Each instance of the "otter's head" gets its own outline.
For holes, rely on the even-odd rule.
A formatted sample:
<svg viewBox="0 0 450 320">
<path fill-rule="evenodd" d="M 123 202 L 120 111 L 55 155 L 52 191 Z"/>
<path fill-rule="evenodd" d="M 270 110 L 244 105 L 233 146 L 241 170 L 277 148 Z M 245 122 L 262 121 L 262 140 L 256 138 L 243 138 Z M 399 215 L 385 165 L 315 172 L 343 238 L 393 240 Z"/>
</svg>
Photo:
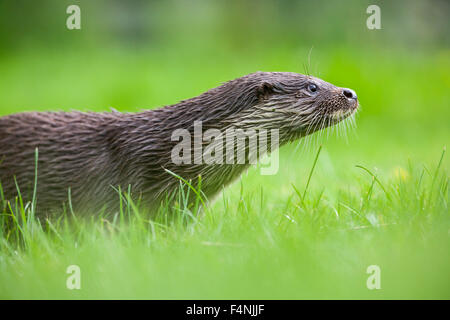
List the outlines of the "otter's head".
<svg viewBox="0 0 450 320">
<path fill-rule="evenodd" d="M 243 111 L 244 115 L 241 119 L 247 127 L 255 124 L 259 127 L 280 129 L 280 133 L 296 138 L 310 134 L 316 131 L 333 125 L 352 115 L 358 109 L 358 101 L 356 93 L 351 89 L 339 87 L 315 77 L 289 72 L 257 72 L 242 78 L 256 90 L 256 100 L 252 106 Z"/>
</svg>

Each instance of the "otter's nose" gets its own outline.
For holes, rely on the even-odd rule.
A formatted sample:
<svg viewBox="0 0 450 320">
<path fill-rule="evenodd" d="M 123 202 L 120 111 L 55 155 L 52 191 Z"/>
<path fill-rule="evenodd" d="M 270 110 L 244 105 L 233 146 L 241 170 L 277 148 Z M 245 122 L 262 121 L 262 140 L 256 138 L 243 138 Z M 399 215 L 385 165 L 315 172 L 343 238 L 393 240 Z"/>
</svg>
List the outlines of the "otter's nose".
<svg viewBox="0 0 450 320">
<path fill-rule="evenodd" d="M 357 95 L 356 95 L 355 91 L 352 90 L 347 88 L 343 88 L 342 91 L 343 95 L 347 98 L 349 99 L 353 99 L 355 100 L 357 99 Z"/>
</svg>

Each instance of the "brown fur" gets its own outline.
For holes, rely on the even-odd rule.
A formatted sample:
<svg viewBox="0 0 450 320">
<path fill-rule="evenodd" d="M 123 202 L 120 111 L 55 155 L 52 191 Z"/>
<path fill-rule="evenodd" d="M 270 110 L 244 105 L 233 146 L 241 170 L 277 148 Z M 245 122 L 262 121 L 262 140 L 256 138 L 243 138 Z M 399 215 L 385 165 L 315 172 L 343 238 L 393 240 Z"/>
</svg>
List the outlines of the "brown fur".
<svg viewBox="0 0 450 320">
<path fill-rule="evenodd" d="M 280 144 L 294 140 L 336 122 L 331 116 L 336 110 L 351 111 L 357 108 L 357 101 L 344 96 L 342 89 L 319 79 L 294 73 L 270 72 L 257 72 L 228 82 L 199 96 L 161 109 L 133 113 L 29 112 L 0 117 L 0 179 L 5 198 L 11 200 L 17 195 L 16 180 L 25 201 L 31 200 L 35 176 L 35 148 L 39 149 L 37 189 L 37 209 L 41 214 L 61 207 L 68 199 L 68 189 L 71 189 L 71 200 L 76 210 L 91 209 L 96 210 L 105 205 L 112 209 L 117 208 L 118 196 L 113 187 L 126 190 L 131 184 L 134 196 L 140 196 L 151 207 L 155 207 L 167 193 L 177 189 L 179 181 L 163 169 L 165 168 L 189 180 L 195 181 L 202 175 L 202 191 L 209 197 L 217 193 L 221 188 L 240 175 L 249 164 L 233 165 L 177 165 L 171 162 L 171 150 L 178 143 L 171 140 L 171 134 L 176 129 L 184 128 L 192 131 L 194 121 L 202 121 L 203 129 L 217 128 L 223 130 L 228 127 L 241 128 L 276 128 L 280 130 Z M 315 94 L 307 90 L 311 81 L 317 85 L 318 90 Z"/>
</svg>

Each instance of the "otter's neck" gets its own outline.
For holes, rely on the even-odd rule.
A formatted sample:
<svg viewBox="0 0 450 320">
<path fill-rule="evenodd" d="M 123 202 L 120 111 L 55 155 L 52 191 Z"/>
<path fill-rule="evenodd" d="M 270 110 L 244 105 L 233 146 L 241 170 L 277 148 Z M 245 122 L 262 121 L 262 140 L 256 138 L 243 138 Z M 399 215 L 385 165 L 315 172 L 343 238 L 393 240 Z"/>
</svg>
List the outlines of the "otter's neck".
<svg viewBox="0 0 450 320">
<path fill-rule="evenodd" d="M 259 102 L 252 85 L 237 89 L 238 83 L 231 81 L 218 88 L 213 89 L 197 97 L 159 109 L 133 114 L 128 114 L 122 122 L 126 124 L 118 135 L 118 146 L 128 146 L 118 151 L 117 156 L 121 158 L 122 166 L 120 170 L 122 178 L 147 195 L 146 198 L 153 199 L 157 201 L 179 187 L 180 181 L 168 172 L 172 172 L 189 181 L 196 187 L 201 176 L 201 189 L 208 198 L 212 197 L 225 186 L 237 178 L 250 165 L 247 152 L 245 161 L 237 163 L 237 156 L 234 163 L 227 163 L 225 156 L 225 149 L 221 156 L 223 160 L 221 164 L 213 159 L 218 159 L 217 152 L 225 147 L 225 141 L 219 146 L 216 141 L 215 152 L 208 152 L 208 147 L 216 137 L 213 133 L 222 133 L 225 137 L 226 129 L 234 126 L 239 129 L 239 116 L 246 116 L 245 110 Z M 210 154 L 210 158 L 206 159 L 204 154 Z M 236 146 L 235 154 L 239 151 Z"/>
</svg>

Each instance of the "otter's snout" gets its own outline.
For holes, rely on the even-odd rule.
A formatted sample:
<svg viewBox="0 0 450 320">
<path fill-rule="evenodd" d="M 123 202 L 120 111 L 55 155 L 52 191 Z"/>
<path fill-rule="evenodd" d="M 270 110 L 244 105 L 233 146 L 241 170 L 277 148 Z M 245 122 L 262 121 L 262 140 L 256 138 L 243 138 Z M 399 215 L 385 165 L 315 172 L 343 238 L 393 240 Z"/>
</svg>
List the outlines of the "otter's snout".
<svg viewBox="0 0 450 320">
<path fill-rule="evenodd" d="M 357 96 L 355 92 L 355 91 L 352 90 L 348 88 L 343 88 L 342 90 L 342 94 L 348 99 L 350 99 L 357 100 Z"/>
</svg>

